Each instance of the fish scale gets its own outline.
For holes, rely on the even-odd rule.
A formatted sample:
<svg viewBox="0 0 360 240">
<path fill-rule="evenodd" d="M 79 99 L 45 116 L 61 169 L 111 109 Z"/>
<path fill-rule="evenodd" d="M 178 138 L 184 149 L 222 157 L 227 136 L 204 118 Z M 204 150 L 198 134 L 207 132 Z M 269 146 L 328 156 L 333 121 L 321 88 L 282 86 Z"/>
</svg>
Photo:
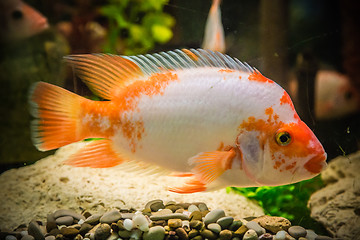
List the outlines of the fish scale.
<svg viewBox="0 0 360 240">
<path fill-rule="evenodd" d="M 66 161 L 69 165 L 81 167 L 112 167 L 123 163 L 133 169 L 161 173 L 173 172 L 174 176 L 188 177 L 185 185 L 168 188 L 171 192 L 190 193 L 215 189 L 228 186 L 250 186 L 286 184 L 310 178 L 318 174 L 326 165 L 326 153 L 314 134 L 298 116 L 288 94 L 277 84 L 246 64 L 221 53 L 204 50 L 184 49 L 150 55 L 124 56 L 100 54 L 72 55 L 65 58 L 73 65 L 76 73 L 97 95 L 110 101 L 92 101 L 81 97 L 53 85 L 41 82 L 34 85 L 30 94 L 31 110 L 35 118 L 32 131 L 34 144 L 41 150 L 49 150 L 88 138 L 104 138 L 89 143 Z"/>
</svg>

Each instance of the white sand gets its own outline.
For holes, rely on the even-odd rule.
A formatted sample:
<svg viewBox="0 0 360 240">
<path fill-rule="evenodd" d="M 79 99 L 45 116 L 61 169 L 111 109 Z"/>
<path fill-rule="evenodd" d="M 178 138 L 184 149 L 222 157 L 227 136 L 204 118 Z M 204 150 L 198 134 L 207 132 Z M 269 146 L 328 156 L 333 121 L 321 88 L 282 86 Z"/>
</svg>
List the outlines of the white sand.
<svg viewBox="0 0 360 240">
<path fill-rule="evenodd" d="M 84 208 L 93 213 L 106 211 L 112 208 L 133 208 L 141 210 L 149 200 L 161 199 L 165 202 L 172 200 L 179 202 L 196 202 L 201 201 L 206 203 L 210 209 L 220 208 L 225 210 L 226 214 L 238 218 L 264 215 L 263 211 L 259 206 L 240 195 L 232 193 L 227 194 L 225 189 L 213 192 L 189 194 L 184 195 L 168 192 L 165 187 L 179 185 L 179 178 L 165 176 L 143 175 L 121 171 L 115 168 L 102 169 L 76 168 L 61 164 L 66 158 L 81 147 L 82 143 L 77 143 L 62 148 L 53 155 L 40 160 L 33 165 L 7 171 L 0 175 L 0 229 L 13 229 L 22 223 L 28 224 L 33 219 L 45 221 L 47 214 L 61 208 L 72 209 L 80 213 Z"/>
</svg>

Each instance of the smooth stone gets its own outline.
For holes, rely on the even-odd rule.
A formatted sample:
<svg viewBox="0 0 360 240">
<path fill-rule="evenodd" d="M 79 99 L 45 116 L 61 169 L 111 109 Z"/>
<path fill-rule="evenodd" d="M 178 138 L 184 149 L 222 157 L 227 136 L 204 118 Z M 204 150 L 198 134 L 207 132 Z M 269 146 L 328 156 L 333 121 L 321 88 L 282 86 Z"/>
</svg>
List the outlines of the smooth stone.
<svg viewBox="0 0 360 240">
<path fill-rule="evenodd" d="M 85 219 L 85 217 L 83 215 L 79 214 L 74 211 L 67 209 L 61 209 L 54 212 L 54 218 L 56 219 L 60 217 L 67 216 L 71 216 L 75 219 L 79 220 L 81 219 Z"/>
<path fill-rule="evenodd" d="M 212 231 L 217 234 L 219 234 L 221 231 L 221 226 L 219 224 L 215 223 L 211 223 L 207 226 L 207 230 L 208 229 Z"/>
<path fill-rule="evenodd" d="M 162 200 L 158 199 L 154 200 L 152 200 L 147 203 L 146 202 L 145 209 L 149 209 L 154 212 L 156 212 L 160 209 L 164 209 L 165 207 Z"/>
<path fill-rule="evenodd" d="M 20 239 L 23 240 L 35 240 L 35 238 L 33 236 L 29 235 L 25 235 Z"/>
<path fill-rule="evenodd" d="M 209 210 L 206 204 L 204 203 L 199 203 L 198 206 L 199 210 L 202 211 L 208 211 Z"/>
<path fill-rule="evenodd" d="M 36 240 L 43 240 L 45 239 L 44 234 L 40 227 L 40 226 L 36 221 L 32 221 L 29 223 L 28 230 L 28 234 L 33 236 L 35 239 Z"/>
<path fill-rule="evenodd" d="M 129 239 L 131 235 L 131 231 L 125 230 L 120 230 L 119 232 L 118 230 L 118 235 L 122 238 L 128 239 L 128 237 Z"/>
<path fill-rule="evenodd" d="M 250 221 L 246 223 L 246 227 L 249 229 L 253 229 L 257 234 L 259 236 L 267 232 L 266 231 L 263 227 L 261 227 L 257 222 L 253 221 Z"/>
<path fill-rule="evenodd" d="M 188 240 L 189 238 L 187 232 L 182 228 L 180 227 L 175 230 L 175 231 L 177 235 L 179 238 L 179 240 Z"/>
<path fill-rule="evenodd" d="M 143 235 L 143 239 L 146 240 L 160 240 L 164 239 L 165 235 L 165 229 L 163 227 L 159 226 L 153 226 L 155 227 L 151 227 L 147 233 L 146 231 Z"/>
<path fill-rule="evenodd" d="M 232 233 L 230 230 L 224 229 L 226 230 L 222 230 L 219 234 L 219 239 L 222 240 L 229 240 L 231 239 L 233 234 Z"/>
<path fill-rule="evenodd" d="M 73 224 L 74 220 L 75 219 L 71 216 L 62 216 L 64 217 L 60 217 L 55 220 L 57 225 L 64 225 L 68 226 L 72 224 Z"/>
<path fill-rule="evenodd" d="M 258 239 L 261 240 L 273 240 L 273 235 L 269 233 L 265 233 L 265 234 L 260 235 Z"/>
<path fill-rule="evenodd" d="M 290 226 L 291 228 L 291 222 L 287 219 L 286 218 L 273 216 L 264 215 L 251 220 L 257 222 L 259 225 L 267 230 L 271 231 L 272 233 L 276 233 L 281 230 L 283 230 L 287 231 Z"/>
<path fill-rule="evenodd" d="M 189 231 L 188 236 L 188 237 L 192 239 L 193 238 L 198 235 L 199 235 L 199 231 L 195 229 L 193 229 Z"/>
<path fill-rule="evenodd" d="M 183 220 L 182 222 L 182 226 L 181 227 L 187 231 L 191 230 L 190 229 L 190 222 L 187 220 Z"/>
<path fill-rule="evenodd" d="M 133 229 L 131 232 L 130 239 L 132 240 L 136 240 L 141 239 L 143 232 L 139 229 Z"/>
<path fill-rule="evenodd" d="M 199 211 L 194 211 L 192 212 L 191 212 L 190 216 L 190 220 L 202 220 L 202 213 Z"/>
<path fill-rule="evenodd" d="M 326 236 L 319 235 L 314 239 L 317 240 L 332 240 L 333 238 Z"/>
<path fill-rule="evenodd" d="M 205 229 L 201 231 L 200 234 L 201 236 L 207 239 L 212 240 L 217 238 L 217 235 L 213 232 L 209 230 Z"/>
<path fill-rule="evenodd" d="M 95 230 L 95 234 L 94 236 L 96 240 L 104 240 L 108 238 L 111 234 L 111 228 L 109 224 L 103 223 Z"/>
<path fill-rule="evenodd" d="M 94 214 L 89 217 L 85 219 L 85 223 L 92 224 L 90 225 L 95 225 L 99 223 L 100 219 L 102 216 L 102 214 Z"/>
<path fill-rule="evenodd" d="M 49 232 L 53 229 L 57 228 L 57 226 L 55 218 L 53 214 L 49 214 L 47 215 L 46 228 L 47 232 Z"/>
<path fill-rule="evenodd" d="M 132 220 L 135 227 L 136 227 L 142 231 L 145 232 L 149 231 L 149 223 L 145 216 L 144 215 L 140 213 L 136 213 L 133 218 Z"/>
<path fill-rule="evenodd" d="M 301 237 L 305 237 L 307 233 L 305 228 L 304 228 L 300 226 L 293 226 L 288 229 L 288 233 L 293 237 L 297 239 L 297 238 Z"/>
<path fill-rule="evenodd" d="M 17 238 L 13 235 L 7 235 L 5 238 L 5 240 L 17 240 Z"/>
<path fill-rule="evenodd" d="M 303 237 L 299 237 L 301 238 L 298 238 L 298 240 L 307 240 L 307 239 Z"/>
<path fill-rule="evenodd" d="M 243 239 L 244 240 L 258 240 L 258 236 L 256 232 L 254 231 L 256 230 L 250 229 L 244 234 Z"/>
<path fill-rule="evenodd" d="M 130 219 L 126 219 L 123 221 L 123 225 L 126 230 L 131 231 L 134 226 L 133 221 Z"/>
<path fill-rule="evenodd" d="M 47 236 L 46 235 L 45 240 L 54 240 L 57 238 L 55 236 L 51 235 Z"/>
<path fill-rule="evenodd" d="M 204 224 L 207 225 L 211 223 L 214 223 L 219 219 L 223 217 L 225 217 L 225 213 L 224 210 L 220 209 L 216 209 L 211 211 L 207 214 L 206 215 L 204 219 Z"/>
<path fill-rule="evenodd" d="M 234 231 L 235 231 L 241 227 L 243 225 L 241 221 L 237 220 L 233 221 L 233 223 L 229 226 L 229 230 Z"/>
<path fill-rule="evenodd" d="M 233 217 L 229 216 L 228 217 L 224 217 L 220 218 L 215 222 L 220 225 L 222 229 L 226 229 L 227 228 L 233 223 L 234 219 Z"/>
<path fill-rule="evenodd" d="M 86 239 L 95 240 L 95 236 L 94 235 L 96 234 L 92 233 L 88 232 L 90 233 L 86 233 L 84 237 L 86 237 L 83 239 Z"/>
<path fill-rule="evenodd" d="M 189 217 L 183 214 L 179 213 L 172 213 L 170 214 L 158 215 L 154 215 L 150 216 L 150 219 L 154 221 L 157 220 L 165 220 L 174 219 L 189 220 Z"/>
<path fill-rule="evenodd" d="M 311 240 L 315 240 L 318 235 L 319 234 L 317 234 L 312 230 L 306 230 L 307 234 L 305 237 L 306 239 Z"/>
<path fill-rule="evenodd" d="M 48 235 L 52 235 L 55 236 L 61 233 L 60 232 L 60 231 L 57 227 L 56 229 L 52 229 L 49 233 L 48 231 Z"/>
<path fill-rule="evenodd" d="M 191 221 L 190 222 L 190 226 L 192 229 L 201 230 L 203 226 L 203 222 L 202 222 L 198 220 L 193 220 Z"/>
<path fill-rule="evenodd" d="M 169 227 L 174 229 L 175 228 L 181 227 L 182 225 L 182 220 L 180 219 L 169 219 L 168 221 L 168 225 Z"/>
<path fill-rule="evenodd" d="M 284 239 L 289 240 L 297 240 L 295 238 L 291 236 L 287 231 L 286 234 L 285 232 L 286 238 Z"/>
<path fill-rule="evenodd" d="M 182 210 L 183 211 L 184 210 L 183 207 L 177 204 L 175 204 L 166 206 L 165 205 L 165 209 L 168 209 L 172 211 L 173 212 L 177 212 L 175 211 Z"/>
<path fill-rule="evenodd" d="M 83 223 L 80 228 L 79 231 L 80 234 L 83 235 L 88 232 L 93 228 L 93 226 L 87 223 Z"/>
<path fill-rule="evenodd" d="M 159 216 L 171 214 L 173 213 L 172 210 L 168 209 L 164 209 L 160 210 L 156 212 L 152 213 L 152 216 Z"/>
<path fill-rule="evenodd" d="M 189 206 L 187 210 L 190 212 L 199 211 L 200 213 L 200 209 L 195 205 L 193 204 Z"/>
<path fill-rule="evenodd" d="M 132 219 L 134 217 L 135 213 L 121 213 L 121 215 L 122 217 L 120 218 L 125 219 Z"/>
<path fill-rule="evenodd" d="M 201 235 L 197 235 L 199 236 L 196 236 L 190 240 L 203 240 L 203 237 Z"/>
<path fill-rule="evenodd" d="M 105 223 L 110 224 L 114 222 L 116 222 L 122 218 L 122 216 L 120 212 L 117 210 L 115 209 L 110 211 L 103 214 L 103 215 L 100 219 L 100 223 Z"/>
<path fill-rule="evenodd" d="M 79 235 L 79 230 L 75 228 L 65 227 L 64 227 L 60 229 L 60 233 L 66 237 L 75 237 L 78 233 Z"/>
<path fill-rule="evenodd" d="M 241 225 L 234 233 L 235 236 L 237 237 L 241 237 L 249 230 L 245 225 Z"/>
<path fill-rule="evenodd" d="M 283 230 L 279 231 L 278 231 L 275 236 L 274 239 L 275 240 L 285 240 L 286 238 L 286 232 Z"/>
<path fill-rule="evenodd" d="M 111 232 L 111 235 L 105 240 L 115 240 L 119 239 L 119 236 L 117 232 Z"/>
</svg>

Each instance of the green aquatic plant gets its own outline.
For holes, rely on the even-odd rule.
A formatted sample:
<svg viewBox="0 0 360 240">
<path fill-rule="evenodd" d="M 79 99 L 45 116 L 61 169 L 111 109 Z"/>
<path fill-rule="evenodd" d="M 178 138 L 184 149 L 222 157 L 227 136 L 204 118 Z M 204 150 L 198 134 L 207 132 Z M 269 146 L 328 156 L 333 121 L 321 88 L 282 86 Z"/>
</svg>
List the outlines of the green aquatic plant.
<svg viewBox="0 0 360 240">
<path fill-rule="evenodd" d="M 319 175 L 315 178 L 292 184 L 280 186 L 270 187 L 268 186 L 243 188 L 231 187 L 227 188 L 227 192 L 233 191 L 243 195 L 250 199 L 257 201 L 267 215 L 284 217 L 290 220 L 293 225 L 299 225 L 310 228 L 321 228 L 310 216 L 310 211 L 307 207 L 307 203 L 312 193 L 313 193 L 319 189 L 324 185 Z"/>
<path fill-rule="evenodd" d="M 116 53 L 120 53 L 128 55 L 142 54 L 154 48 L 155 44 L 163 44 L 169 41 L 173 35 L 172 28 L 175 23 L 175 19 L 170 15 L 163 12 L 164 5 L 167 4 L 168 0 L 109 0 L 107 5 L 103 6 L 100 10 L 102 15 L 108 18 L 109 24 L 109 30 L 107 42 L 104 48 L 104 52 Z"/>
</svg>

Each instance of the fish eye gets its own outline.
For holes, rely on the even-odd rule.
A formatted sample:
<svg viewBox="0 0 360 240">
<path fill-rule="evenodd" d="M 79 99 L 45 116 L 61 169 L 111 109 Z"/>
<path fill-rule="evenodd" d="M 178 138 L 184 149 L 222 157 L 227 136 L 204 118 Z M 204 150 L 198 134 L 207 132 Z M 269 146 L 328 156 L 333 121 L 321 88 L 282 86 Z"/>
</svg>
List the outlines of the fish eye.
<svg viewBox="0 0 360 240">
<path fill-rule="evenodd" d="M 277 144 L 282 145 L 280 146 L 285 146 L 289 144 L 291 141 L 291 137 L 289 133 L 284 131 L 285 132 L 280 132 L 276 134 L 276 140 Z"/>
<path fill-rule="evenodd" d="M 14 10 L 12 13 L 12 18 L 16 20 L 18 20 L 22 18 L 23 16 L 23 15 L 22 11 L 18 10 Z"/>
</svg>

